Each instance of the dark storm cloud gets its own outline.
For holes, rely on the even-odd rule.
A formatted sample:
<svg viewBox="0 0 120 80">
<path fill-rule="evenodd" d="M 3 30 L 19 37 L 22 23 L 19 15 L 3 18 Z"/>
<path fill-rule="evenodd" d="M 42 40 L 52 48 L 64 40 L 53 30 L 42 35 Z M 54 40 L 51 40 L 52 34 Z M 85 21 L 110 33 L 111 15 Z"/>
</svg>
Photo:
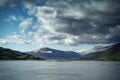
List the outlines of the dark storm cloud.
<svg viewBox="0 0 120 80">
<path fill-rule="evenodd" d="M 61 35 L 57 36 L 55 35 L 56 36 L 51 36 L 50 35 L 49 40 L 53 41 L 51 40 L 61 40 L 65 38 L 64 36 L 59 36 Z"/>
<path fill-rule="evenodd" d="M 56 19 L 56 25 L 57 24 L 61 24 L 56 26 L 51 26 L 52 28 L 55 27 L 54 31 L 58 32 L 72 35 L 73 36 L 79 36 L 79 41 L 76 42 L 81 43 L 88 43 L 104 43 L 119 42 L 120 40 L 120 33 L 119 35 L 120 29 L 120 0 L 115 0 L 117 1 L 112 0 L 106 1 L 108 0 L 49 0 L 47 4 L 48 7 L 52 7 L 57 13 L 57 15 L 55 19 L 52 20 L 50 20 L 55 22 Z M 61 28 L 61 25 L 65 25 L 63 26 Z M 86 35 L 88 36 L 83 36 Z"/>
<path fill-rule="evenodd" d="M 41 6 L 35 6 L 35 8 L 30 10 L 35 12 L 34 14 L 40 22 L 44 28 L 51 32 L 62 33 L 62 35 L 66 36 L 67 33 L 67 37 L 60 37 L 60 36 L 56 34 L 55 36 L 47 38 L 50 40 L 61 40 L 67 42 L 72 42 L 69 44 L 76 45 L 84 43 L 106 43 L 111 43 L 118 42 L 120 41 L 119 37 L 120 37 L 119 31 L 120 33 L 120 1 L 118 0 L 116 1 L 112 0 L 106 1 L 108 0 L 48 0 L 45 5 Z M 69 38 L 68 35 L 71 36 L 73 37 L 71 38 Z M 77 35 L 77 39 L 76 37 Z"/>
</svg>

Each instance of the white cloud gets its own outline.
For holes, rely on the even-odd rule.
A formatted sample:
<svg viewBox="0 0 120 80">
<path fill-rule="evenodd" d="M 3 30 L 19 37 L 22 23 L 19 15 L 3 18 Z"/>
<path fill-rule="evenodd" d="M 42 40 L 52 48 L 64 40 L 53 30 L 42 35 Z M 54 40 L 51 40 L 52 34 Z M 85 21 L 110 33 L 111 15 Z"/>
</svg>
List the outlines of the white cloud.
<svg viewBox="0 0 120 80">
<path fill-rule="evenodd" d="M 19 25 L 20 31 L 20 32 L 24 33 L 22 32 L 26 32 L 24 31 L 29 28 L 32 24 L 32 18 L 26 18 L 28 19 L 23 19 Z"/>
<path fill-rule="evenodd" d="M 14 34 L 12 35 L 10 35 L 3 39 L 0 39 L 0 45 L 13 44 L 17 44 L 21 45 L 22 44 L 32 44 L 33 43 L 31 39 L 30 41 L 26 36 Z"/>
<path fill-rule="evenodd" d="M 67 35 L 68 36 L 64 39 L 64 43 L 67 45 L 71 45 L 75 46 L 79 44 L 75 44 L 79 41 L 79 36 L 75 36 Z"/>
<path fill-rule="evenodd" d="M 33 41 L 29 40 L 24 43 L 28 44 L 32 44 L 32 42 Z"/>
<path fill-rule="evenodd" d="M 6 39 L 0 39 L 0 45 L 6 45 L 8 43 Z"/>
<path fill-rule="evenodd" d="M 7 21 L 18 21 L 19 19 L 14 15 L 10 15 L 4 20 Z"/>
<path fill-rule="evenodd" d="M 15 15 L 10 15 L 9 18 L 9 20 L 17 21 L 17 19 Z"/>
<path fill-rule="evenodd" d="M 33 32 L 31 30 L 29 33 L 28 31 L 28 36 L 32 36 L 33 34 Z"/>
<path fill-rule="evenodd" d="M 9 35 L 11 36 L 7 36 L 6 40 L 10 43 L 20 44 L 24 44 L 25 43 L 25 39 L 24 41 L 23 36 L 19 35 Z"/>
</svg>

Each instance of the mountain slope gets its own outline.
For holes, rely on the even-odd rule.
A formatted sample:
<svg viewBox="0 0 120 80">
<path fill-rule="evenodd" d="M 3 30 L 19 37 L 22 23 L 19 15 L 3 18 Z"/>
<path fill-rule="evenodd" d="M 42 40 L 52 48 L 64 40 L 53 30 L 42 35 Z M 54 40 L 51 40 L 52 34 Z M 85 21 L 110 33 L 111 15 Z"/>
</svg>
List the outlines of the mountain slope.
<svg viewBox="0 0 120 80">
<path fill-rule="evenodd" d="M 84 56 L 79 59 L 84 60 L 120 60 L 120 43 L 116 43 L 118 44 L 111 45 L 108 49 L 102 51 L 96 52 L 91 53 Z"/>
<path fill-rule="evenodd" d="M 0 48 L 0 60 L 40 60 L 42 58 L 37 57 L 27 54 L 17 51 L 16 51 L 9 49 L 1 47 Z"/>
<path fill-rule="evenodd" d="M 44 59 L 76 59 L 80 57 L 81 57 L 81 55 L 75 52 L 71 51 L 63 51 L 49 48 L 45 47 L 46 48 L 42 48 L 40 49 L 35 51 L 27 52 L 29 54 L 36 56 L 38 56 Z"/>
</svg>

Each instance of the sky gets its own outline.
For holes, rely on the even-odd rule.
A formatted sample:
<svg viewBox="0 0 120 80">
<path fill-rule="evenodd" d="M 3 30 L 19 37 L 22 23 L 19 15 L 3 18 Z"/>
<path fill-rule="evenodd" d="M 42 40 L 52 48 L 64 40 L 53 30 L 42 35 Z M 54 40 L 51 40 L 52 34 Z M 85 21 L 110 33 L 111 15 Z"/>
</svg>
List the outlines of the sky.
<svg viewBox="0 0 120 80">
<path fill-rule="evenodd" d="M 120 42 L 120 0 L 0 0 L 0 46 L 3 47 L 9 48 L 14 50 L 23 51 L 21 52 L 36 50 L 43 47 L 48 47 L 56 49 L 68 51 L 68 50 L 72 51 L 81 52 L 88 52 L 92 51 L 96 48 L 94 47 L 99 47 L 109 45 L 115 43 Z"/>
</svg>

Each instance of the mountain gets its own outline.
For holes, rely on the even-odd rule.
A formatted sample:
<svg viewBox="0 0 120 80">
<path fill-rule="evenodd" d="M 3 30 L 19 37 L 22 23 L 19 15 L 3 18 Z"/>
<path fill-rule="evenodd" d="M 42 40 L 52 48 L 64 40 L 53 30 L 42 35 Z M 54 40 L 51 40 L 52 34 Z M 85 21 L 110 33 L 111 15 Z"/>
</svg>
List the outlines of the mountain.
<svg viewBox="0 0 120 80">
<path fill-rule="evenodd" d="M 116 43 L 116 44 L 109 46 L 110 47 L 106 49 L 101 51 L 97 51 L 92 53 L 90 53 L 86 55 L 81 57 L 80 60 L 112 60 L 119 61 L 120 59 L 120 43 Z"/>
<path fill-rule="evenodd" d="M 36 56 L 38 56 L 44 59 L 76 59 L 80 57 L 81 57 L 81 55 L 75 52 L 71 51 L 65 51 L 53 49 L 46 47 L 45 48 L 41 48 L 41 49 L 35 51 L 27 52 L 29 54 Z"/>
<path fill-rule="evenodd" d="M 1 47 L 0 48 L 0 60 L 41 60 L 41 58 L 33 56 L 29 54 L 21 53 L 23 52 L 16 51 L 9 49 Z"/>
<path fill-rule="evenodd" d="M 112 46 L 95 46 L 92 52 L 98 52 L 106 50 L 110 48 Z"/>
</svg>

